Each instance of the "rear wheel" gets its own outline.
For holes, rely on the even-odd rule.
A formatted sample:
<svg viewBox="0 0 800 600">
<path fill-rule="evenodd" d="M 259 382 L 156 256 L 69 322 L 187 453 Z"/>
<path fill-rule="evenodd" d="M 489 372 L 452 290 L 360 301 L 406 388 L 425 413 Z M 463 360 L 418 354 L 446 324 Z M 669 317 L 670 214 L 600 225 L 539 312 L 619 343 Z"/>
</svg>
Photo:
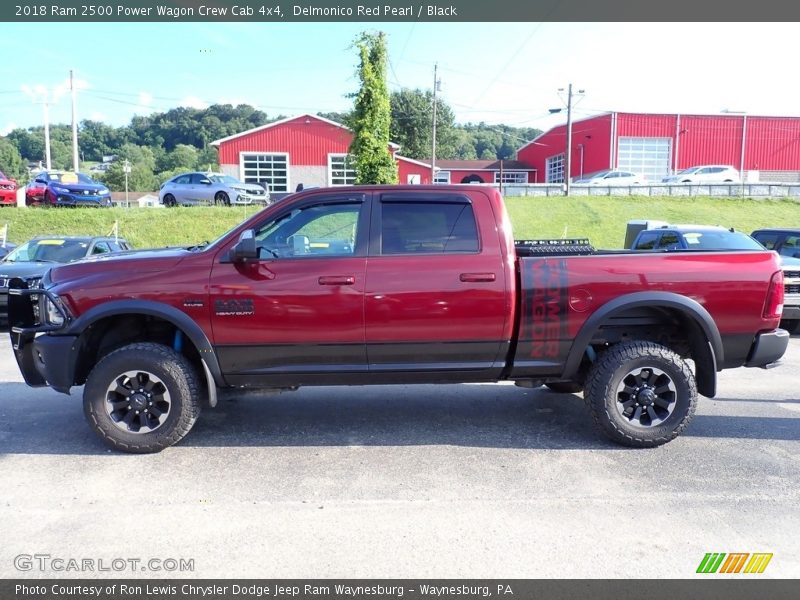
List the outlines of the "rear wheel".
<svg viewBox="0 0 800 600">
<path fill-rule="evenodd" d="M 596 424 L 608 437 L 619 444 L 635 447 L 655 447 L 666 443 L 678 436 L 686 427 L 694 415 L 697 402 L 697 389 L 694 375 L 685 361 L 670 349 L 654 343 L 641 341 L 621 343 L 612 347 L 603 353 L 589 371 L 584 398 Z"/>
<path fill-rule="evenodd" d="M 177 204 L 175 197 L 171 194 L 165 194 L 163 198 L 163 204 L 167 207 L 175 207 Z"/>
<path fill-rule="evenodd" d="M 84 389 L 84 412 L 90 425 L 106 444 L 121 451 L 133 453 L 148 453 L 157 452 L 179 441 L 190 431 L 200 413 L 200 385 L 195 370 L 184 356 L 165 346 L 153 343 L 136 343 L 118 349 L 101 360 L 90 373 Z"/>
</svg>

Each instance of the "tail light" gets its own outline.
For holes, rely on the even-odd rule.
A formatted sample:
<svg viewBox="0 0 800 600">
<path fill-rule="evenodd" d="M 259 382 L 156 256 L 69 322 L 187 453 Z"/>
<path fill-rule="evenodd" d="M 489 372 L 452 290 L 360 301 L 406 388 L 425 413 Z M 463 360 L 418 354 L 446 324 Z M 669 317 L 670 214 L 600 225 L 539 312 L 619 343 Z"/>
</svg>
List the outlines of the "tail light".
<svg viewBox="0 0 800 600">
<path fill-rule="evenodd" d="M 784 299 L 784 278 L 783 271 L 777 271 L 772 276 L 768 290 L 763 312 L 763 318 L 768 319 L 780 318 L 782 315 Z"/>
</svg>

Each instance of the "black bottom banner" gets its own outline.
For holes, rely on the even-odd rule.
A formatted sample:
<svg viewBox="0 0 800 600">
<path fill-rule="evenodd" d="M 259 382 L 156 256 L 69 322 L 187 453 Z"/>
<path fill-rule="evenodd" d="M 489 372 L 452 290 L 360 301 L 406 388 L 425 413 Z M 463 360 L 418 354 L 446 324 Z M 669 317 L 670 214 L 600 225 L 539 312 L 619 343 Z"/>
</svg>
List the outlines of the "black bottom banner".
<svg viewBox="0 0 800 600">
<path fill-rule="evenodd" d="M 686 580 L 605 580 L 583 579 L 576 580 L 464 579 L 418 580 L 408 579 L 387 580 L 331 579 L 309 580 L 241 579 L 196 580 L 174 579 L 146 580 L 124 579 L 12 579 L 0 580 L 0 600 L 262 600 L 266 598 L 282 600 L 383 600 L 406 598 L 413 600 L 522 599 L 572 600 L 577 599 L 604 600 L 733 600 L 744 599 L 795 600 L 798 596 L 798 580 L 749 579 L 714 577 Z"/>
</svg>

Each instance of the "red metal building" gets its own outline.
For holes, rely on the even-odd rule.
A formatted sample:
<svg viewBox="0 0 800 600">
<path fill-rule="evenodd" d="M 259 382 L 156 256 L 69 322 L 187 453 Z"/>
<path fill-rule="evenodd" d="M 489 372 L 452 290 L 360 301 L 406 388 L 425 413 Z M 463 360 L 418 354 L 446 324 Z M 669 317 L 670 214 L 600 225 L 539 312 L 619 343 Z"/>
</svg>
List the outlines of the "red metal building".
<svg viewBox="0 0 800 600">
<path fill-rule="evenodd" d="M 437 171 L 435 183 L 454 183 L 524 184 L 537 182 L 537 171 L 526 163 L 516 160 L 436 160 Z"/>
<path fill-rule="evenodd" d="M 740 170 L 747 180 L 800 182 L 800 117 L 770 117 L 740 114 L 704 115 L 625 113 L 612 112 L 573 122 L 571 173 L 573 180 L 604 169 L 617 168 L 641 173 L 651 182 L 659 182 L 663 177 L 692 166 L 714 164 L 731 165 Z M 538 170 L 538 182 L 564 182 L 566 124 L 547 131 L 518 150 L 518 159 Z"/>
<path fill-rule="evenodd" d="M 342 124 L 314 115 L 307 114 L 278 121 L 212 142 L 219 149 L 219 160 L 221 171 L 247 182 L 268 184 L 271 192 L 292 192 L 301 182 L 304 187 L 350 185 L 355 182 L 355 173 L 347 153 L 352 137 L 352 132 Z M 431 166 L 423 162 L 411 160 L 397 154 L 399 146 L 391 143 L 388 150 L 398 163 L 399 183 L 431 183 Z"/>
</svg>

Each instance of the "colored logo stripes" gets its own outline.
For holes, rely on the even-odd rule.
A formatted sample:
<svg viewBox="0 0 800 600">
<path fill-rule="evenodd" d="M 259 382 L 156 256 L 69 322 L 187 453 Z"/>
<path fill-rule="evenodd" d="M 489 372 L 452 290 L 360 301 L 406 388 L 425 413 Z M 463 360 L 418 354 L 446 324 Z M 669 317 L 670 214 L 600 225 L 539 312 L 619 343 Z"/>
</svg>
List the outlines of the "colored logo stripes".
<svg viewBox="0 0 800 600">
<path fill-rule="evenodd" d="M 757 574 L 763 573 L 774 555 L 771 553 L 706 553 L 698 567 L 696 572 L 705 574 L 714 573 L 721 573 L 730 574 L 734 573 Z"/>
</svg>

